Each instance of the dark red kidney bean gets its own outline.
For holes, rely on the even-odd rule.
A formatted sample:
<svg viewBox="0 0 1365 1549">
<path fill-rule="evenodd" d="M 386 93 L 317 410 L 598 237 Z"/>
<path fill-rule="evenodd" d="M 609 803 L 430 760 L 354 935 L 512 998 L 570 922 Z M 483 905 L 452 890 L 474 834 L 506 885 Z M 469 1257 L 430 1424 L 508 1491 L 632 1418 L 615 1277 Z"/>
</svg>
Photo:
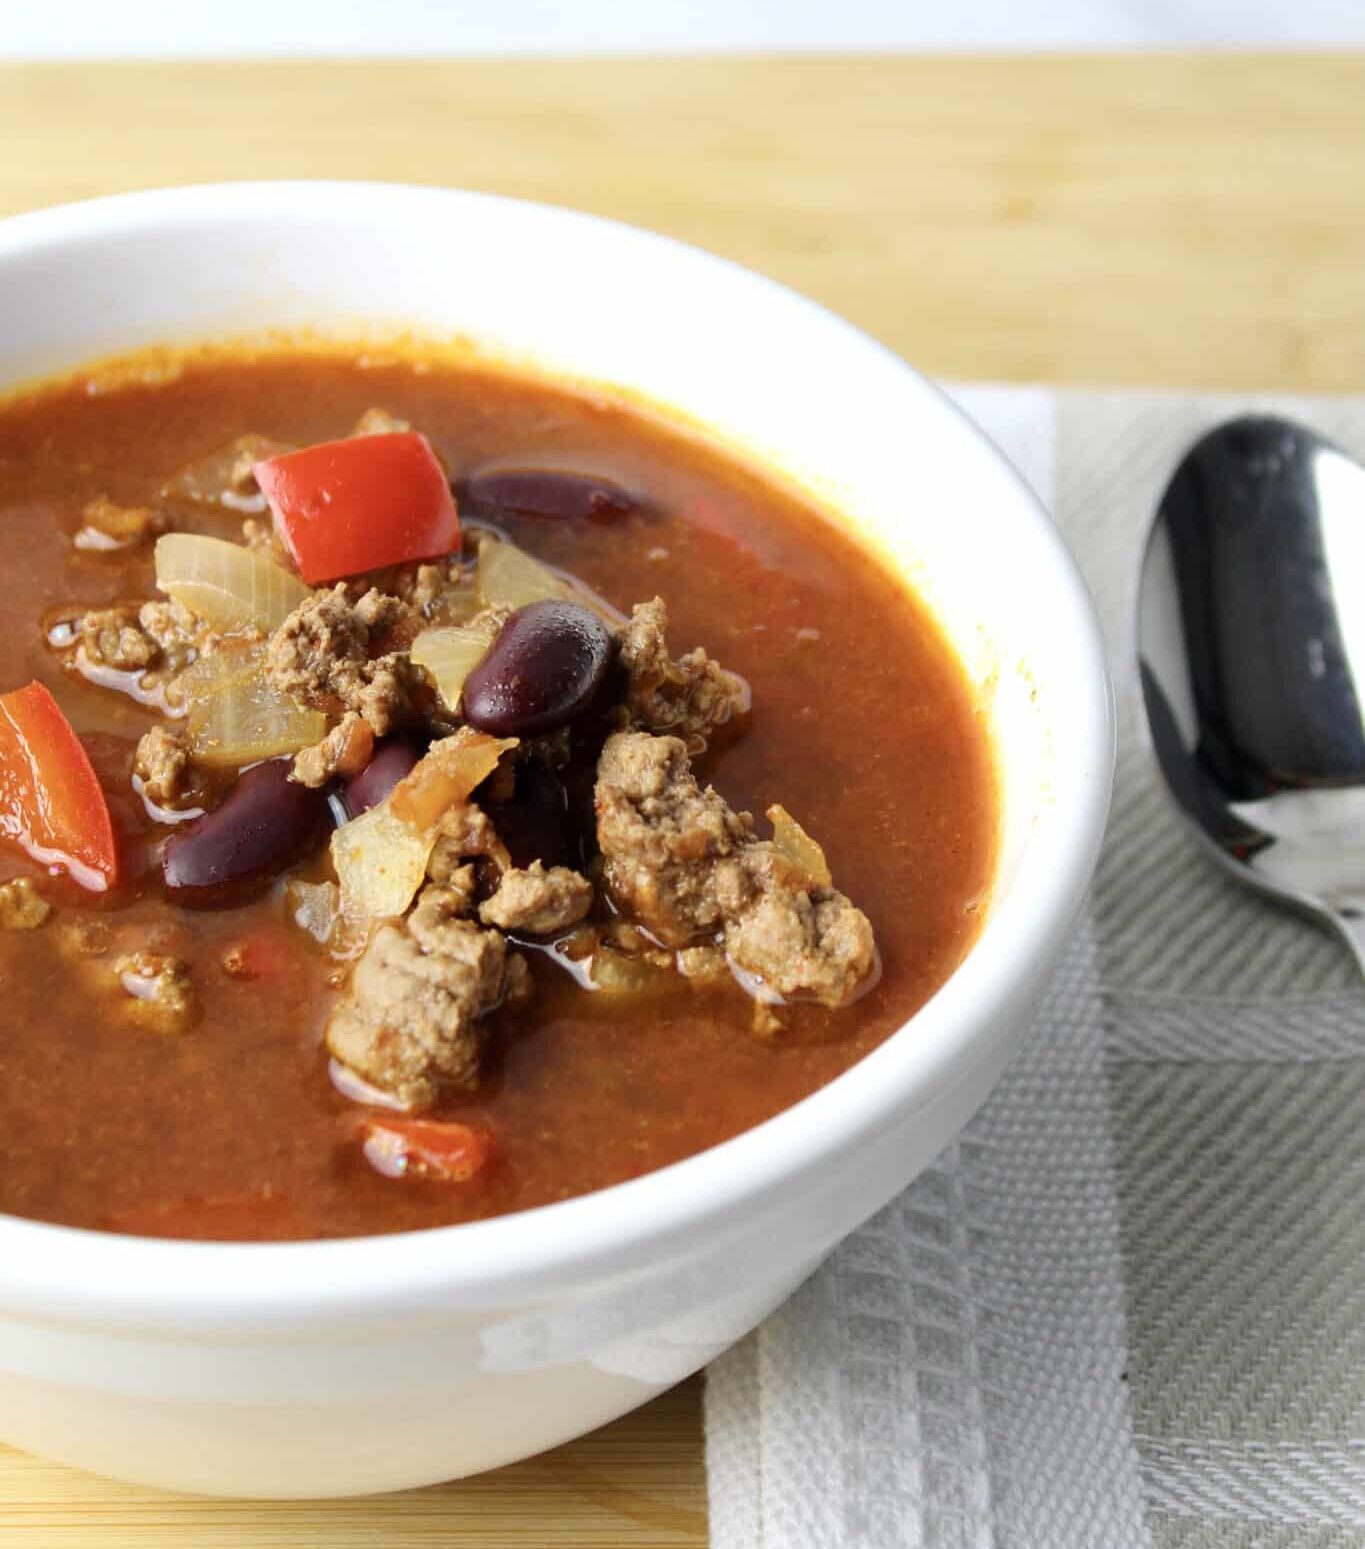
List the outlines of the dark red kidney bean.
<svg viewBox="0 0 1365 1549">
<path fill-rule="evenodd" d="M 165 846 L 162 865 L 164 886 L 174 902 L 190 907 L 216 907 L 242 902 L 264 889 L 274 876 L 317 846 L 330 826 L 327 791 L 312 789 L 289 780 L 290 759 L 265 762 L 246 771 L 223 803 L 172 836 Z"/>
<path fill-rule="evenodd" d="M 378 743 L 367 766 L 346 783 L 343 800 L 350 817 L 357 817 L 384 800 L 391 791 L 415 766 L 420 756 L 416 747 L 405 739 L 393 738 Z"/>
<path fill-rule="evenodd" d="M 551 598 L 529 604 L 513 613 L 480 663 L 467 676 L 462 693 L 465 719 L 479 729 L 498 736 L 529 736 L 554 731 L 572 721 L 591 701 L 612 660 L 616 640 L 598 615 L 576 603 Z"/>
<path fill-rule="evenodd" d="M 564 519 L 618 519 L 638 510 L 639 502 L 628 491 L 608 480 L 576 473 L 534 469 L 506 469 L 473 474 L 464 484 L 466 496 L 478 505 L 528 516 Z"/>
</svg>

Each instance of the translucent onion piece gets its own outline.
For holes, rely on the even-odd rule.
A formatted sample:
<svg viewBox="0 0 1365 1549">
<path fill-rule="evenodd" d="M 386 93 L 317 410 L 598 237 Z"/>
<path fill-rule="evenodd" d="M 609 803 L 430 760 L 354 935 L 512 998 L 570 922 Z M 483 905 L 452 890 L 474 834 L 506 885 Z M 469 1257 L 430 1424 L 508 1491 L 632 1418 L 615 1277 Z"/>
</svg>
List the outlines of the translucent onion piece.
<svg viewBox="0 0 1365 1549">
<path fill-rule="evenodd" d="M 158 539 L 154 555 L 157 586 L 215 629 L 227 631 L 251 628 L 272 632 L 311 593 L 304 583 L 261 551 L 202 535 L 172 532 Z"/>
<path fill-rule="evenodd" d="M 294 923 L 334 957 L 348 959 L 358 955 L 365 945 L 366 934 L 343 914 L 338 885 L 332 881 L 310 882 L 298 878 L 287 881 L 285 889 L 286 907 Z"/>
<path fill-rule="evenodd" d="M 349 920 L 382 919 L 404 914 L 425 879 L 426 868 L 435 840 L 434 827 L 419 831 L 395 815 L 386 801 L 335 831 L 331 841 L 331 855 L 339 883 L 342 914 Z"/>
<path fill-rule="evenodd" d="M 339 891 L 336 884 L 330 881 L 310 882 L 295 878 L 288 881 L 285 887 L 286 902 L 290 916 L 298 927 L 320 944 L 327 945 L 335 928 L 340 912 Z"/>
<path fill-rule="evenodd" d="M 464 682 L 469 673 L 482 659 L 497 636 L 499 626 L 496 617 L 468 623 L 424 630 L 414 641 L 410 652 L 412 661 L 427 670 L 432 676 L 445 706 L 452 714 L 458 712 Z"/>
<path fill-rule="evenodd" d="M 503 753 L 518 746 L 517 738 L 499 739 L 466 726 L 434 744 L 406 777 L 394 788 L 386 803 L 397 818 L 418 832 L 430 829 L 450 807 L 465 803 L 478 785 L 494 771 Z"/>
<path fill-rule="evenodd" d="M 263 649 L 258 645 L 242 645 L 212 651 L 199 656 L 171 681 L 170 688 L 176 701 L 186 705 L 219 692 L 231 681 L 261 670 L 264 659 Z"/>
<path fill-rule="evenodd" d="M 767 815 L 773 826 L 773 844 L 776 851 L 810 879 L 815 886 L 825 888 L 832 886 L 832 877 L 823 850 L 801 827 L 782 805 L 776 804 L 767 809 Z"/>
<path fill-rule="evenodd" d="M 186 705 L 186 726 L 192 760 L 207 767 L 239 767 L 297 751 L 321 740 L 327 731 L 327 718 L 322 713 L 304 708 L 271 686 L 263 672 L 263 649 L 213 652 L 199 659 L 176 680 L 176 690 Z"/>
<path fill-rule="evenodd" d="M 431 606 L 430 617 L 441 625 L 463 625 L 472 621 L 475 616 L 484 611 L 484 603 L 478 588 L 475 576 L 471 573 L 467 578 L 462 578 L 443 589 Z"/>
<path fill-rule="evenodd" d="M 655 992 L 666 987 L 669 979 L 667 972 L 640 958 L 628 956 L 604 945 L 593 953 L 589 973 L 593 986 L 600 992 L 611 995 L 637 995 Z"/>
<path fill-rule="evenodd" d="M 266 502 L 250 472 L 253 463 L 292 450 L 287 444 L 259 435 L 246 435 L 184 468 L 163 485 L 161 492 L 165 498 L 189 501 L 200 504 L 216 504 L 244 514 L 260 514 L 266 510 Z"/>
<path fill-rule="evenodd" d="M 479 549 L 478 582 L 485 606 L 504 607 L 514 610 L 533 602 L 549 598 L 564 598 L 572 595 L 568 586 L 548 568 L 514 544 L 485 539 Z"/>
</svg>

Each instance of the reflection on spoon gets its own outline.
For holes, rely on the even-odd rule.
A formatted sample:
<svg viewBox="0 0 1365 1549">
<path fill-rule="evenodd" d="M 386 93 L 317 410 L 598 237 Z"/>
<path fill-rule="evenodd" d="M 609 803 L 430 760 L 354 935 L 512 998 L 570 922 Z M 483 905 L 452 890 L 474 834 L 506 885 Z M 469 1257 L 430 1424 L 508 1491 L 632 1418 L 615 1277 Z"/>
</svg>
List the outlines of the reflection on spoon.
<svg viewBox="0 0 1365 1549">
<path fill-rule="evenodd" d="M 1137 614 L 1138 665 L 1153 747 L 1170 792 L 1208 850 L 1243 882 L 1336 925 L 1365 966 L 1365 469 L 1303 427 L 1273 417 L 1245 417 L 1212 430 L 1185 455 L 1159 504 L 1143 558 Z"/>
</svg>

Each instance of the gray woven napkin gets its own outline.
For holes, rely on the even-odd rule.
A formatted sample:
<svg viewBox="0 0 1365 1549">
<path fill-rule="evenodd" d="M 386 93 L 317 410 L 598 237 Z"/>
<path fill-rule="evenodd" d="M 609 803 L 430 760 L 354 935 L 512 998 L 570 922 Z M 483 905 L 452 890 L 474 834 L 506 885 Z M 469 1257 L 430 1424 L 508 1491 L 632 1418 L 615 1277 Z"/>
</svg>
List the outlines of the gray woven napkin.
<svg viewBox="0 0 1365 1549">
<path fill-rule="evenodd" d="M 1138 547 L 1152 506 L 1183 447 L 1216 421 L 1249 407 L 1273 407 L 1305 420 L 1365 457 L 1365 402 L 973 388 L 957 395 L 1041 493 L 1080 559 L 1104 622 L 1118 684 L 1120 752 L 1113 814 L 1091 903 L 1030 1039 L 985 1109 L 935 1165 L 840 1248 L 783 1308 L 707 1373 L 707 1458 L 713 1549 L 1344 1549 L 1365 1544 L 1365 995 L 1345 949 L 1321 930 L 1242 893 L 1197 855 L 1166 805 L 1139 734 L 1130 624 Z"/>
</svg>

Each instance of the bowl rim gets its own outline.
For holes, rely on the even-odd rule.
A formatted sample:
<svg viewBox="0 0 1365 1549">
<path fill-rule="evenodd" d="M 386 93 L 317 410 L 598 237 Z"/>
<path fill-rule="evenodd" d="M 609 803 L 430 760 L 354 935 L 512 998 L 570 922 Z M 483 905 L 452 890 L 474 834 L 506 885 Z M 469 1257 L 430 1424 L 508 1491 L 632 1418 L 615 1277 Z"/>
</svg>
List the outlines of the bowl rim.
<svg viewBox="0 0 1365 1549">
<path fill-rule="evenodd" d="M 1113 703 L 1098 620 L 1079 570 L 1040 500 L 985 433 L 933 383 L 886 347 L 818 303 L 741 265 L 670 237 L 585 212 L 486 193 L 406 184 L 335 180 L 233 182 L 146 191 L 68 204 L 0 220 L 0 264 L 40 249 L 204 218 L 249 219 L 284 201 L 295 215 L 351 212 L 382 200 L 417 215 L 434 201 L 447 208 L 504 207 L 552 224 L 574 224 L 641 252 L 654 247 L 773 293 L 805 329 L 835 330 L 882 369 L 891 364 L 925 407 L 967 425 L 979 454 L 1005 466 L 1018 512 L 1056 589 L 1048 604 L 1074 641 L 1076 670 L 1054 691 L 1054 736 L 1070 751 L 1059 763 L 1046 845 L 1030 839 L 1009 890 L 956 970 L 911 1019 L 834 1081 L 749 1131 L 640 1178 L 564 1201 L 477 1222 L 377 1236 L 281 1243 L 205 1243 L 129 1236 L 0 1215 L 0 1308 L 22 1315 L 116 1326 L 267 1326 L 387 1314 L 402 1306 L 474 1306 L 541 1295 L 686 1253 L 696 1227 L 728 1231 L 794 1188 L 815 1187 L 834 1156 L 931 1102 L 982 1058 L 991 1040 L 982 1032 L 1007 1015 L 1017 986 L 1051 953 L 1079 910 L 1099 849 L 1109 804 L 1115 741 Z"/>
</svg>

